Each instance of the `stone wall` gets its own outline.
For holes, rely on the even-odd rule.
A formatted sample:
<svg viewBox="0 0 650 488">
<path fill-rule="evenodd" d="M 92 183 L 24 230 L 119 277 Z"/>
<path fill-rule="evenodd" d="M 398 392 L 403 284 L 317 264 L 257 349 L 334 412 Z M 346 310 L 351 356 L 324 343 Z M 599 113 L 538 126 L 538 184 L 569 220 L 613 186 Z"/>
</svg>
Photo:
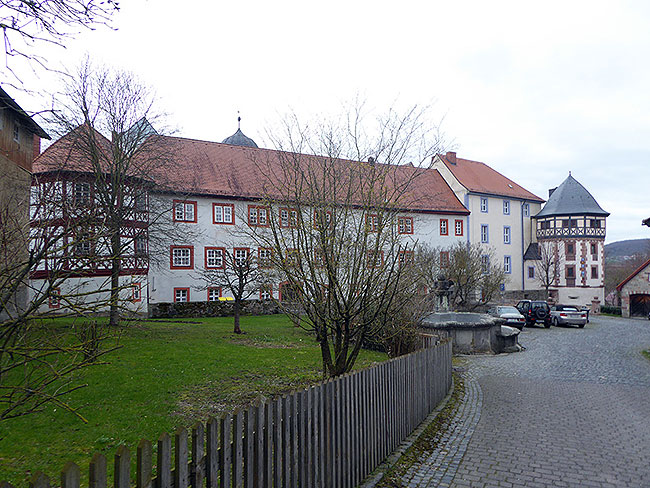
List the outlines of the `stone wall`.
<svg viewBox="0 0 650 488">
<path fill-rule="evenodd" d="M 650 279 L 649 275 L 650 271 L 650 265 L 648 265 L 623 286 L 620 293 L 621 298 L 622 316 L 625 317 L 630 317 L 630 295 L 645 294 L 650 294 Z"/>
<path fill-rule="evenodd" d="M 154 318 L 178 318 L 183 317 L 190 318 L 213 317 L 225 317 L 234 315 L 234 301 L 217 301 L 209 302 L 162 303 L 150 304 L 149 309 L 149 317 Z M 268 300 L 247 300 L 242 305 L 241 315 L 266 315 L 282 313 L 280 308 L 276 301 Z"/>
</svg>

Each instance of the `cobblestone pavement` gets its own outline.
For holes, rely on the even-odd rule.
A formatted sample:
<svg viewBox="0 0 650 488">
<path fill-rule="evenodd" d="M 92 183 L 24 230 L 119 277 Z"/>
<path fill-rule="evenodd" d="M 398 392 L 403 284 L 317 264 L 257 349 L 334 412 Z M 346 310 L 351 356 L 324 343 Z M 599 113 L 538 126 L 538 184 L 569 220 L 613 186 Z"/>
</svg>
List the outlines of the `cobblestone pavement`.
<svg viewBox="0 0 650 488">
<path fill-rule="evenodd" d="M 650 487 L 650 362 L 641 356 L 640 350 L 650 348 L 650 321 L 596 317 L 584 328 L 524 329 L 519 340 L 528 350 L 515 354 L 467 358 L 466 393 L 450 429 L 437 445 L 436 451 L 403 478 L 407 486 L 435 487 L 439 486 L 466 487 Z"/>
</svg>

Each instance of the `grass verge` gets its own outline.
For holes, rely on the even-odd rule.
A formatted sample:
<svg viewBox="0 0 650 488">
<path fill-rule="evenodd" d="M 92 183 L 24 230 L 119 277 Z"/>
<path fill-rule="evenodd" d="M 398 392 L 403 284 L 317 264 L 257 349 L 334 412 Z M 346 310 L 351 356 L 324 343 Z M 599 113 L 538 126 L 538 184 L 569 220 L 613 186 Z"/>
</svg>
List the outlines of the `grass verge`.
<svg viewBox="0 0 650 488">
<path fill-rule="evenodd" d="M 85 477 L 81 484 L 87 483 L 88 462 L 95 452 L 102 452 L 111 461 L 116 447 L 123 444 L 132 449 L 132 457 L 135 462 L 135 446 L 142 437 L 154 442 L 162 432 L 172 432 L 177 426 L 190 426 L 196 419 L 204 419 L 252 402 L 260 395 L 270 397 L 302 388 L 322 379 L 320 350 L 312 335 L 296 327 L 283 315 L 241 317 L 241 326 L 246 335 L 232 335 L 232 317 L 183 320 L 145 321 L 132 324 L 123 331 L 120 342 L 122 348 L 102 358 L 109 364 L 95 366 L 79 371 L 75 381 L 89 385 L 72 393 L 67 399 L 73 406 L 82 406 L 80 412 L 89 422 L 85 424 L 72 414 L 52 406 L 39 413 L 0 423 L 0 480 L 6 480 L 17 486 L 25 486 L 34 471 L 43 471 L 55 483 L 65 462 L 76 461 Z M 362 368 L 387 358 L 383 353 L 362 351 L 355 367 Z"/>
<path fill-rule="evenodd" d="M 463 379 L 460 374 L 454 373 L 454 390 L 446 405 L 435 418 L 426 428 L 420 436 L 406 451 L 392 467 L 388 469 L 381 481 L 376 486 L 376 488 L 404 488 L 405 486 L 402 481 L 403 477 L 410 468 L 432 453 L 435 449 L 440 435 L 446 431 L 450 427 L 450 423 L 456 413 L 464 395 L 465 389 Z"/>
<path fill-rule="evenodd" d="M 646 357 L 646 359 L 650 360 L 650 350 L 644 350 L 641 352 L 644 357 Z"/>
</svg>

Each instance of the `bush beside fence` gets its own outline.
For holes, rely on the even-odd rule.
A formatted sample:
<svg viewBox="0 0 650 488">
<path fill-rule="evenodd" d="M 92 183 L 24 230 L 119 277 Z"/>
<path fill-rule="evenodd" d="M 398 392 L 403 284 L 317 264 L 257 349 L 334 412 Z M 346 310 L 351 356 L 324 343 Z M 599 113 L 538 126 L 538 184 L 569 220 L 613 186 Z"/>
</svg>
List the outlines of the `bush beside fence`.
<svg viewBox="0 0 650 488">
<path fill-rule="evenodd" d="M 270 401 L 262 400 L 259 404 L 207 422 L 195 424 L 190 432 L 182 428 L 175 431 L 173 446 L 171 437 L 166 433 L 157 440 L 156 478 L 152 477 L 153 467 L 152 443 L 143 439 L 137 447 L 135 487 L 140 488 L 202 488 L 257 487 L 353 487 L 362 482 L 428 415 L 446 395 L 451 386 L 452 342 L 445 342 L 362 370 L 335 378 L 304 390 Z M 120 445 L 114 457 L 114 488 L 128 488 L 131 484 L 131 453 L 127 447 Z M 91 459 L 89 470 L 89 488 L 107 488 L 107 460 L 101 453 Z M 78 488 L 80 484 L 80 469 L 75 463 L 67 463 L 61 474 L 61 488 Z M 50 480 L 41 473 L 35 473 L 30 483 L 30 488 L 50 488 Z M 424 344 L 431 344 L 436 338 L 426 338 Z M 10 484 L 2 481 L 0 488 L 10 488 Z"/>
</svg>

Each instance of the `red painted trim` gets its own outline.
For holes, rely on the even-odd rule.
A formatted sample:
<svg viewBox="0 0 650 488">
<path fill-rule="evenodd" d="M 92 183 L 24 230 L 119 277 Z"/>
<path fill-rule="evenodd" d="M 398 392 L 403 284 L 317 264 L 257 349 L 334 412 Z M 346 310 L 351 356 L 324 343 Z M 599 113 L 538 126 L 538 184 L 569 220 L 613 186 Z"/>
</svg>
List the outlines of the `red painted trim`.
<svg viewBox="0 0 650 488">
<path fill-rule="evenodd" d="M 205 269 L 225 269 L 227 255 L 226 257 L 226 248 L 220 247 L 216 247 L 206 246 L 204 249 L 204 265 Z M 218 267 L 214 266 L 208 266 L 208 258 L 207 256 L 208 250 L 222 250 L 222 266 Z"/>
<path fill-rule="evenodd" d="M 262 247 L 258 248 L 258 262 L 260 267 L 264 268 L 268 268 L 272 267 L 273 252 L 273 248 L 267 248 Z M 261 252 L 261 251 L 265 250 L 270 251 L 271 255 L 269 259 L 268 257 L 268 262 L 262 263 Z"/>
<path fill-rule="evenodd" d="M 440 254 L 440 265 L 441 267 L 445 267 L 449 265 L 449 251 L 441 251 Z"/>
<path fill-rule="evenodd" d="M 270 298 L 268 299 L 273 299 L 273 287 L 271 284 L 268 284 L 260 286 L 259 295 L 260 300 L 262 300 L 265 298 L 262 298 L 262 290 L 268 290 L 270 295 Z"/>
<path fill-rule="evenodd" d="M 440 235 L 443 236 L 448 236 L 449 234 L 449 223 L 448 219 L 440 219 Z M 445 224 L 445 228 L 443 233 L 443 221 Z"/>
<path fill-rule="evenodd" d="M 234 204 L 217 203 L 213 203 L 212 206 L 212 214 L 213 224 L 222 225 L 235 225 L 235 213 Z M 229 207 L 231 208 L 231 212 L 232 222 L 217 222 L 215 218 L 215 208 L 219 206 L 220 207 Z M 222 213 L 223 215 L 223 210 Z"/>
<path fill-rule="evenodd" d="M 131 286 L 131 301 L 134 302 L 141 302 L 142 300 L 142 284 L 138 282 L 139 283 L 132 283 Z M 137 289 L 138 295 L 139 298 L 135 298 L 136 289 Z"/>
<path fill-rule="evenodd" d="M 173 200 L 172 215 L 174 222 L 193 223 L 197 223 L 197 201 L 183 200 Z M 175 212 L 177 204 L 192 204 L 194 207 L 194 220 L 177 220 L 176 217 L 176 212 Z"/>
<path fill-rule="evenodd" d="M 296 208 L 284 207 L 278 210 L 278 220 L 280 228 L 295 228 L 297 225 L 297 219 L 298 217 Z M 287 217 L 288 220 L 287 225 L 283 225 L 282 222 L 281 214 L 283 210 L 286 210 L 288 214 Z M 295 213 L 295 220 L 292 224 L 292 213 Z"/>
<path fill-rule="evenodd" d="M 365 220 L 366 228 L 368 232 L 375 232 L 379 231 L 377 229 L 379 225 L 378 217 L 377 214 L 370 214 L 365 216 Z"/>
<path fill-rule="evenodd" d="M 454 221 L 455 229 L 455 236 L 463 236 L 463 220 L 457 219 Z M 460 224 L 460 234 L 458 231 L 458 224 Z"/>
<path fill-rule="evenodd" d="M 313 225 L 314 229 L 318 229 L 318 225 L 320 217 L 319 216 L 319 212 L 322 212 L 322 210 L 314 209 L 313 218 Z M 332 220 L 332 212 L 328 210 L 324 213 L 329 216 L 329 223 L 328 227 L 331 226 Z M 327 224 L 327 216 L 326 219 L 325 224 Z"/>
<path fill-rule="evenodd" d="M 174 288 L 173 291 L 173 301 L 176 302 L 177 302 L 176 297 L 176 291 L 179 290 L 186 290 L 187 294 L 187 298 L 186 302 L 178 302 L 181 303 L 188 303 L 190 300 L 190 288 L 188 287 L 181 287 L 179 288 Z"/>
<path fill-rule="evenodd" d="M 408 234 L 412 235 L 414 232 L 414 225 L 413 218 L 411 217 L 398 217 L 398 233 L 401 234 Z M 404 226 L 405 230 L 406 231 L 402 232 L 399 230 L 400 226 L 400 220 L 409 221 L 410 221 L 410 225 L 411 229 L 410 232 L 406 230 L 406 223 Z"/>
<path fill-rule="evenodd" d="M 247 216 L 249 226 L 262 227 L 269 227 L 270 223 L 270 214 L 268 206 L 258 205 L 248 205 Z M 250 210 L 253 208 L 257 209 L 256 216 L 257 214 L 257 224 L 252 224 L 250 218 Z M 260 210 L 265 210 L 266 214 L 266 224 L 259 224 L 259 216 Z"/>
<path fill-rule="evenodd" d="M 178 246 L 170 246 L 170 269 L 175 269 L 179 270 L 186 269 L 194 269 L 194 246 L 182 246 L 176 245 Z M 173 266 L 173 249 L 190 249 L 190 266 Z"/>
<path fill-rule="evenodd" d="M 210 291 L 214 290 L 218 290 L 218 297 L 222 297 L 222 287 L 208 287 L 207 290 L 207 301 L 216 301 L 214 300 L 210 300 Z"/>
<path fill-rule="evenodd" d="M 53 288 L 50 290 L 50 294 L 48 298 L 48 307 L 50 308 L 57 309 L 61 307 L 61 293 L 60 288 L 56 287 L 58 288 Z"/>
<path fill-rule="evenodd" d="M 400 255 L 399 264 L 400 268 L 403 264 L 412 264 L 414 261 L 414 252 L 412 251 L 399 251 L 399 257 Z"/>
</svg>

